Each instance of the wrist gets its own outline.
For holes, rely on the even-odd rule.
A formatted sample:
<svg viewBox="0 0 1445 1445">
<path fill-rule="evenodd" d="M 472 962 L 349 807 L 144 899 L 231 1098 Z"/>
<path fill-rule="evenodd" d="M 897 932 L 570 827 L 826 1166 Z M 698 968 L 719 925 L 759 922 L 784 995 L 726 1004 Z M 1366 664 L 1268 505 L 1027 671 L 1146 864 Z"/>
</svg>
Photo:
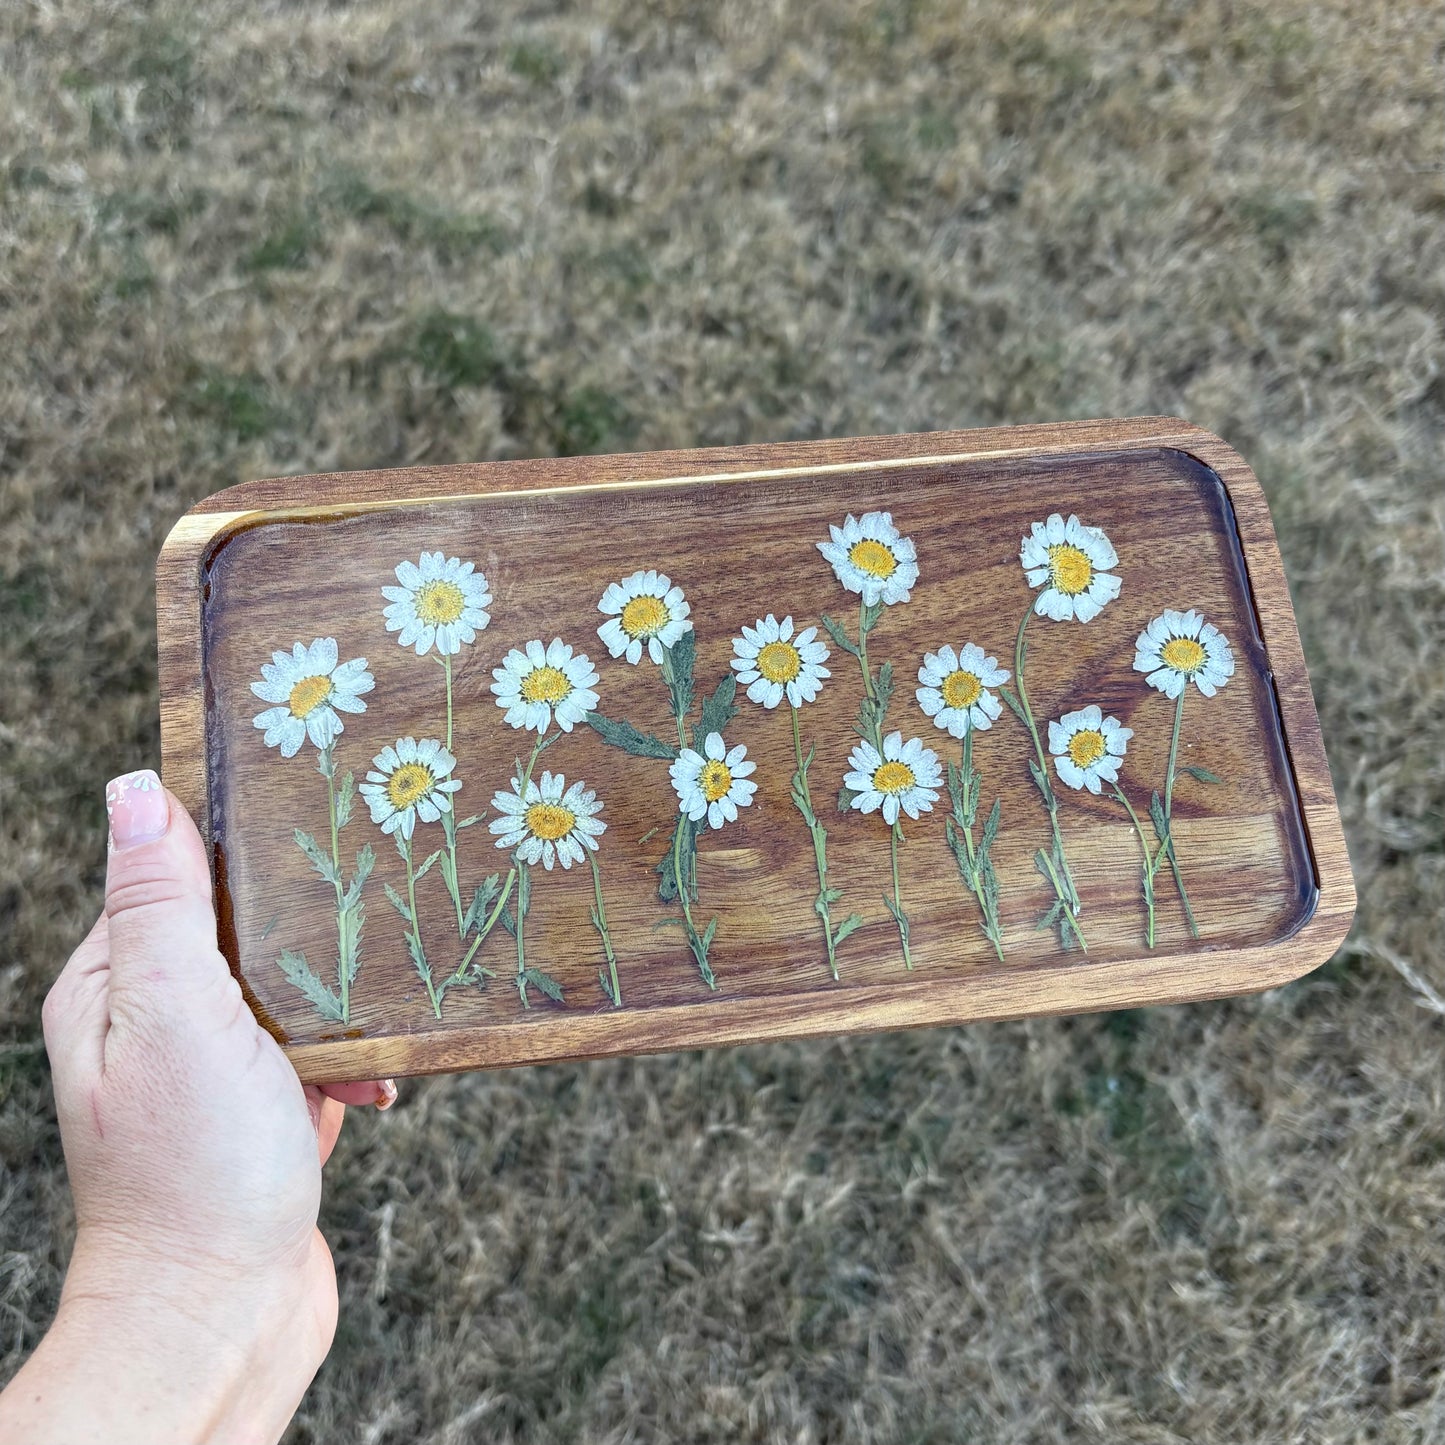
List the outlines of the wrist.
<svg viewBox="0 0 1445 1445">
<path fill-rule="evenodd" d="M 6 1437 L 104 1441 L 116 1445 L 132 1440 L 158 1445 L 166 1441 L 214 1442 L 279 1440 L 329 1344 L 331 1321 L 315 1319 L 305 1282 L 311 1263 L 288 1274 L 225 1272 L 190 1262 L 150 1258 L 141 1269 L 125 1249 L 82 1232 L 78 1238 L 55 1321 L 27 1367 L 19 1405 L 35 1407 L 35 1431 L 0 1430 Z M 317 1235 L 315 1245 L 328 1272 L 330 1260 Z"/>
</svg>

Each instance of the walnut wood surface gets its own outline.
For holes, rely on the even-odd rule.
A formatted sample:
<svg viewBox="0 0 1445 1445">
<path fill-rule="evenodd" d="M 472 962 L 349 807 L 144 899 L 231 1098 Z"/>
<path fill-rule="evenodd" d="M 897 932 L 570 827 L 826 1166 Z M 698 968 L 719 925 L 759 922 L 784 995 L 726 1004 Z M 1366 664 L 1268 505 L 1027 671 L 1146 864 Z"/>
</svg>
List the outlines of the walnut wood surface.
<svg viewBox="0 0 1445 1445">
<path fill-rule="evenodd" d="M 489 464 L 255 481 L 211 496 L 178 523 L 157 564 L 165 780 L 195 814 L 214 850 L 223 945 L 257 1009 L 307 1079 L 367 1077 L 1197 999 L 1274 986 L 1324 961 L 1343 938 L 1354 909 L 1353 885 L 1272 523 L 1256 480 L 1224 442 L 1177 419 L 1142 419 L 673 453 Z M 707 990 L 656 892 L 654 870 L 676 813 L 665 761 L 623 756 L 583 728 L 548 751 L 540 764 L 599 788 L 609 826 L 599 857 L 625 1005 L 614 1010 L 596 984 L 602 949 L 589 921 L 590 873 L 535 870 L 528 953 L 560 979 L 567 1001 L 522 1011 L 508 977 L 513 942 L 498 928 L 477 956 L 500 975 L 484 990 L 456 989 L 435 1020 L 380 885 L 401 886 L 401 861 L 361 808 L 344 836 L 347 855 L 369 838 L 378 854 L 349 1028 L 323 1021 L 277 970 L 276 953 L 294 947 L 334 971 L 335 927 L 328 892 L 290 840 L 294 827 L 326 832 L 325 790 L 310 745 L 291 761 L 262 746 L 250 684 L 273 649 L 334 635 L 344 658 L 365 655 L 378 685 L 338 743 L 338 767 L 364 774 L 374 751 L 401 734 L 442 735 L 442 670 L 384 631 L 381 591 L 399 560 L 439 548 L 479 564 L 494 591 L 490 625 L 456 661 L 456 744 L 462 816 L 486 808 L 530 740 L 506 726 L 487 686 L 507 649 L 558 634 L 594 659 L 602 710 L 669 737 L 667 694 L 655 667 L 610 659 L 597 636 L 597 599 L 609 581 L 654 565 L 687 590 L 696 629 L 698 690 L 709 690 L 727 668 L 733 635 L 769 610 L 809 625 L 826 611 L 856 627 L 857 606 L 815 548 L 831 521 L 883 508 L 917 545 L 922 574 L 910 602 L 886 609 L 869 643 L 872 662 L 893 661 L 900 685 L 888 722 L 955 761 L 961 745 L 933 728 L 912 699 L 922 652 L 974 640 L 1011 669 L 1015 628 L 1032 598 L 1016 558 L 1021 533 L 1054 510 L 1104 528 L 1119 552 L 1123 594 L 1089 625 L 1033 620 L 1028 681 L 1040 722 L 1094 701 L 1136 730 L 1121 779 L 1141 808 L 1164 775 L 1173 705 L 1131 670 L 1134 636 L 1164 607 L 1198 607 L 1231 638 L 1239 670 L 1218 698 L 1188 697 L 1180 757 L 1226 779 L 1216 787 L 1182 776 L 1175 797 L 1176 837 L 1203 938 L 1190 940 L 1167 875 L 1159 876 L 1159 947 L 1145 949 L 1137 843 L 1117 802 L 1062 791 L 1062 824 L 1084 904 L 1087 958 L 1034 927 L 1052 895 L 1030 860 L 1048 840 L 1047 816 L 1028 776 L 1029 737 L 1009 712 L 974 744 L 986 802 L 1003 798 L 998 851 L 1006 956 L 997 962 L 942 836 L 947 799 L 904 832 L 902 893 L 913 920 L 915 971 L 907 973 L 882 896 L 889 884 L 887 830 L 878 818 L 834 811 L 863 680 L 854 659 L 834 650 L 831 682 L 801 718 L 819 753 L 811 777 L 841 904 L 868 920 L 840 949 L 841 983 L 829 978 L 815 915 L 811 844 L 787 793 L 794 760 L 786 707 L 769 713 L 744 698 L 727 735 L 758 761 L 759 795 L 737 824 L 701 838 L 699 919 L 720 918 L 712 955 L 721 990 Z M 440 971 L 455 961 L 450 905 L 434 871 L 419 893 L 425 939 Z M 463 888 L 506 865 L 482 825 L 461 834 Z"/>
</svg>

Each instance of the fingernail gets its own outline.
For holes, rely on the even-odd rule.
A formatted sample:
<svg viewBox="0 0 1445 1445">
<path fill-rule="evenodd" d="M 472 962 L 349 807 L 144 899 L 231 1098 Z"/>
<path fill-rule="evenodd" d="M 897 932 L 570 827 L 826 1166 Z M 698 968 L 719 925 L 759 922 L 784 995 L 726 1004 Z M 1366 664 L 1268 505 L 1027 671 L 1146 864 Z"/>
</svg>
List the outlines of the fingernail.
<svg viewBox="0 0 1445 1445">
<path fill-rule="evenodd" d="M 165 835 L 169 825 L 169 802 L 156 773 L 148 768 L 118 777 L 107 785 L 105 797 L 109 826 L 109 847 L 115 849 L 155 840 Z"/>
<path fill-rule="evenodd" d="M 393 1079 L 378 1080 L 377 1091 L 376 1107 L 380 1112 L 388 1109 L 396 1102 L 398 1095 L 398 1089 Z"/>
</svg>

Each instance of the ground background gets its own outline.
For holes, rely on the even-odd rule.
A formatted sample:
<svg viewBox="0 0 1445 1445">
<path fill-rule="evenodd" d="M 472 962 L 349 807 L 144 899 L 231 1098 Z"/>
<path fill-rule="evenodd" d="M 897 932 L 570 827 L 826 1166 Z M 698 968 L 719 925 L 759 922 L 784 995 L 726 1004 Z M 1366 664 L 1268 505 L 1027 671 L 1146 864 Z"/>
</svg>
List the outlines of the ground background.
<svg viewBox="0 0 1445 1445">
<path fill-rule="evenodd" d="M 1274 507 L 1364 900 L 1352 942 L 1313 978 L 1252 1000 L 1130 1014 L 409 1084 L 389 1117 L 354 1117 L 333 1163 L 323 1223 L 338 1252 L 344 1313 L 336 1349 L 294 1426 L 294 1441 L 1424 1442 L 1445 1432 L 1443 1020 L 1399 971 L 1444 990 L 1445 453 L 1445 11 L 1391 0 L 1323 4 L 753 3 L 611 0 L 587 12 L 541 3 L 159 4 L 21 0 L 0 10 L 0 672 L 0 1368 L 11 1373 L 51 1316 L 70 1226 L 37 1015 L 45 984 L 98 905 L 105 778 L 158 757 L 150 562 L 171 522 L 192 500 L 233 481 L 280 472 L 1171 411 L 1221 432 L 1254 463 Z"/>
</svg>

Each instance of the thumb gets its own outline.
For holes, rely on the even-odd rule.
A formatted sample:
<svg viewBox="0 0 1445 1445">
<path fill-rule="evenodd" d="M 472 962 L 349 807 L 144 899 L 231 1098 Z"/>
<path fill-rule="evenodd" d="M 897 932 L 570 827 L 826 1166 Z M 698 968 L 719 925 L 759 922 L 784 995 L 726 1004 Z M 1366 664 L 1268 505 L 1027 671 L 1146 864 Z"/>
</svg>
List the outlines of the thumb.
<svg viewBox="0 0 1445 1445">
<path fill-rule="evenodd" d="M 215 984 L 230 976 L 219 950 L 206 851 L 194 824 L 178 800 L 163 787 L 154 771 L 144 770 L 115 779 L 106 789 L 109 841 L 105 910 L 108 922 L 111 1010 L 122 1013 L 131 1002 L 143 1007 L 147 999 L 172 1002 L 199 985 Z"/>
</svg>

